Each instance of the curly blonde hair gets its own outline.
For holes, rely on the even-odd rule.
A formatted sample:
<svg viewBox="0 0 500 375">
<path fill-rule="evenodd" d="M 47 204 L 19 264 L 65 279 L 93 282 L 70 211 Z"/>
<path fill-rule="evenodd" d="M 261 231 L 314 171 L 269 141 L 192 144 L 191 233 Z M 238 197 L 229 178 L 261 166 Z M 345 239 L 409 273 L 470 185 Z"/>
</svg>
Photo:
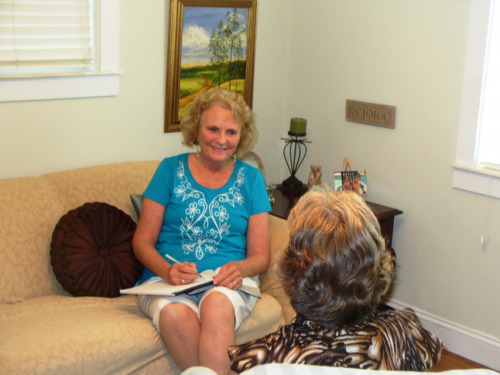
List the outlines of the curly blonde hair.
<svg viewBox="0 0 500 375">
<path fill-rule="evenodd" d="M 309 192 L 302 197 L 289 215 L 289 244 L 278 261 L 278 272 L 295 311 L 306 319 L 314 321 L 328 328 L 336 330 L 343 326 L 352 326 L 358 324 L 380 304 L 382 296 L 388 292 L 394 277 L 395 260 L 387 249 L 376 217 L 359 195 L 352 192 L 341 192 L 337 193 L 327 190 Z"/>
<path fill-rule="evenodd" d="M 181 121 L 180 126 L 183 138 L 182 144 L 188 147 L 194 147 L 197 143 L 197 138 L 200 121 L 205 111 L 215 105 L 218 105 L 226 109 L 231 110 L 234 120 L 241 125 L 241 129 L 240 140 L 235 153 L 238 158 L 243 159 L 253 148 L 258 138 L 258 132 L 255 123 L 255 118 L 254 114 L 247 104 L 242 96 L 238 92 L 222 89 L 215 89 L 204 93 L 196 97 L 191 106 Z"/>
</svg>

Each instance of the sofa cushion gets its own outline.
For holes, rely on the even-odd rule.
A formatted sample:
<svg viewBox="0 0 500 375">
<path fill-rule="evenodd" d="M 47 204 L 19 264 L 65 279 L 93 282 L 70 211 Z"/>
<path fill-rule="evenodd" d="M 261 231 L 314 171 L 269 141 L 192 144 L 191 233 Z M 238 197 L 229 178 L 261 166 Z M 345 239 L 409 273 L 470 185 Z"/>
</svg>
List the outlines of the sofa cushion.
<svg viewBox="0 0 500 375">
<path fill-rule="evenodd" d="M 141 161 L 112 164 L 51 173 L 37 177 L 20 177 L 0 180 L 0 303 L 18 303 L 30 298 L 48 295 L 67 294 L 56 280 L 51 266 L 49 253 L 52 233 L 61 216 L 70 210 L 80 206 L 87 202 L 102 201 L 112 205 L 134 217 L 133 208 L 129 196 L 130 192 L 143 192 L 159 164 L 159 161 Z"/>
<path fill-rule="evenodd" d="M 134 294 L 117 298 L 50 296 L 34 298 L 20 303 L 0 305 L 0 374 L 23 374 L 27 373 L 48 374 L 127 374 L 151 373 L 180 374 L 180 370 L 172 360 L 151 320 L 142 313 Z M 256 307 L 242 324 L 236 334 L 236 343 L 240 344 L 260 337 L 278 328 L 283 322 L 278 301 L 264 293 L 257 302 Z"/>
<path fill-rule="evenodd" d="M 59 294 L 63 292 L 58 285 L 52 272 L 49 259 L 50 239 L 55 226 L 62 215 L 67 211 L 60 199 L 58 192 L 50 182 L 43 178 L 37 177 L 22 177 L 9 179 L 0 179 L 0 303 L 18 303 L 30 298 L 51 294 Z"/>
<path fill-rule="evenodd" d="M 181 373 L 172 360 L 150 319 L 142 314 L 136 296 L 124 296 L 117 298 L 54 296 L 45 296 L 31 299 L 14 305 L 0 305 L 0 374 L 125 374 L 138 373 L 164 357 L 162 372 L 172 374 Z"/>
<path fill-rule="evenodd" d="M 120 163 L 90 167 L 51 173 L 43 176 L 55 186 L 59 191 L 60 196 L 64 203 L 67 211 L 80 206 L 88 202 L 105 202 L 120 209 L 132 217 L 134 217 L 134 213 L 132 205 L 130 202 L 130 193 L 141 193 L 146 189 L 160 162 L 158 161 L 142 161 L 138 162 L 132 162 Z"/>
<path fill-rule="evenodd" d="M 287 221 L 272 215 L 270 215 L 270 221 L 271 243 L 270 247 L 271 251 L 271 256 L 270 263 L 267 270 L 262 274 L 260 276 L 260 288 L 262 293 L 267 293 L 273 296 L 281 305 L 283 312 L 285 324 L 288 324 L 292 321 L 296 314 L 291 305 L 289 297 L 284 291 L 281 281 L 276 273 L 276 266 L 279 256 L 288 243 L 288 230 Z"/>
<path fill-rule="evenodd" d="M 117 208 L 105 203 L 95 202 L 85 204 L 69 212 L 61 218 L 54 231 L 51 246 L 51 262 L 55 276 L 63 288 L 74 296 L 118 297 L 121 289 L 133 287 L 142 274 L 143 266 L 134 255 L 131 243 L 136 227 L 135 223 L 132 218 Z"/>
<path fill-rule="evenodd" d="M 239 345 L 263 336 L 268 333 L 273 332 L 283 325 L 284 321 L 281 307 L 277 300 L 267 293 L 263 293 L 257 301 L 257 303 L 254 309 L 251 313 L 242 323 L 236 333 L 236 344 Z"/>
</svg>

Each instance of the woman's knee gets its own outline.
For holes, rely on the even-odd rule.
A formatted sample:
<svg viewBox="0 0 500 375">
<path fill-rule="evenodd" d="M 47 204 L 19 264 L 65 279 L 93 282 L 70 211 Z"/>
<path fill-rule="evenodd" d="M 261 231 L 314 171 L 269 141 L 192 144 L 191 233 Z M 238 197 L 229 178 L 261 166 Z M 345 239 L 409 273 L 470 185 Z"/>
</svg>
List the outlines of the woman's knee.
<svg viewBox="0 0 500 375">
<path fill-rule="evenodd" d="M 209 306 L 212 308 L 233 308 L 232 303 L 228 296 L 227 296 L 223 293 L 215 291 L 206 296 L 203 300 L 203 301 L 202 305 L 206 307 Z"/>
<path fill-rule="evenodd" d="M 224 317 L 234 317 L 234 309 L 233 305 L 231 301 L 224 293 L 216 292 L 212 292 L 204 298 L 203 302 L 200 306 L 200 316 L 202 320 L 213 316 L 217 319 Z"/>
<path fill-rule="evenodd" d="M 181 303 L 171 303 L 162 308 L 160 315 L 160 326 L 162 322 L 169 322 L 169 326 L 171 322 L 176 322 L 176 325 L 182 325 L 186 324 L 188 325 L 193 324 L 199 321 L 198 314 L 186 305 Z"/>
</svg>

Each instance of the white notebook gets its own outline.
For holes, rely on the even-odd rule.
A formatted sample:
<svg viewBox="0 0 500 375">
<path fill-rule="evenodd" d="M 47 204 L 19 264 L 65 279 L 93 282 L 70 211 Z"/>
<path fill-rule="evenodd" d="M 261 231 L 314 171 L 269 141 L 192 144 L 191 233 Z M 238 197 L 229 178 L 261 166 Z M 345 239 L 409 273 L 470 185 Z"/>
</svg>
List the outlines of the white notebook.
<svg viewBox="0 0 500 375">
<path fill-rule="evenodd" d="M 198 278 L 190 284 L 174 285 L 170 284 L 159 277 L 151 279 L 152 282 L 131 288 L 119 290 L 121 294 L 154 295 L 173 296 L 186 293 L 189 294 L 196 294 L 213 287 L 213 278 L 217 273 L 211 270 L 203 271 Z M 260 298 L 261 296 L 258 281 L 254 278 L 245 277 L 242 284 L 239 289 L 241 291 L 256 297 Z"/>
</svg>

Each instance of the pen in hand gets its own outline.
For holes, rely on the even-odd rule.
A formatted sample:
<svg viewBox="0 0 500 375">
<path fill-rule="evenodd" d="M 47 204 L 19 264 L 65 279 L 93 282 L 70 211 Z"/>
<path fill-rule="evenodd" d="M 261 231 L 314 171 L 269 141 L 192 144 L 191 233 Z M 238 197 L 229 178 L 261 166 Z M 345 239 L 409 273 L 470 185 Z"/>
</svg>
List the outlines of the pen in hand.
<svg viewBox="0 0 500 375">
<path fill-rule="evenodd" d="M 183 264 L 168 254 L 165 254 L 165 256 L 173 262 L 180 265 Z M 201 275 L 197 272 L 198 277 Z"/>
</svg>

